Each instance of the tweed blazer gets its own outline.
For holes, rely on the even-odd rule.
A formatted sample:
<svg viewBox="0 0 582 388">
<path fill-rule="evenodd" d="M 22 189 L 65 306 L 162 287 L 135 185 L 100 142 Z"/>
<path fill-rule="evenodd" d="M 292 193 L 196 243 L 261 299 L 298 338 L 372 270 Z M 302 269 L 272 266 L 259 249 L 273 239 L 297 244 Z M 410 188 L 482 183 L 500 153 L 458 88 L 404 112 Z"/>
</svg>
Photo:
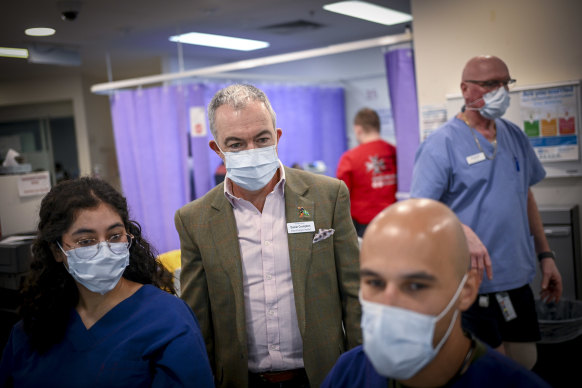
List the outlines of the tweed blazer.
<svg viewBox="0 0 582 388">
<path fill-rule="evenodd" d="M 314 232 L 288 234 L 290 264 L 298 324 L 303 343 L 303 359 L 311 387 L 318 387 L 342 352 L 361 343 L 360 317 L 361 311 L 358 299 L 359 276 L 358 241 L 350 215 L 349 193 L 344 183 L 340 180 L 285 167 L 285 205 L 287 222 L 314 221 L 315 229 L 334 229 L 334 235 L 313 244 Z M 204 196 L 182 207 L 175 213 L 175 224 L 181 241 L 181 297 L 194 311 L 200 324 L 215 377 L 217 387 L 248 387 L 248 358 L 241 256 L 235 219 L 231 204 L 224 195 L 223 182 Z M 308 210 L 309 216 L 299 217 L 298 206 Z"/>
</svg>

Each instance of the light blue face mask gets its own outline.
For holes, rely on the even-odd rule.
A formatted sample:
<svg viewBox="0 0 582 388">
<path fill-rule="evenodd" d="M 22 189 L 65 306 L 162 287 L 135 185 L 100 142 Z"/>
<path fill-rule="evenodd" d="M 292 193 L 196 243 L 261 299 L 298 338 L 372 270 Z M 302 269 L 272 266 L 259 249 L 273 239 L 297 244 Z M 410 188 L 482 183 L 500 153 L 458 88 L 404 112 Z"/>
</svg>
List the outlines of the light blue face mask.
<svg viewBox="0 0 582 388">
<path fill-rule="evenodd" d="M 65 252 L 57 241 L 60 248 L 67 257 L 67 270 L 76 281 L 84 286 L 91 291 L 103 295 L 113 289 L 117 284 L 121 278 L 125 269 L 129 264 L 130 253 L 129 248 L 127 243 L 110 243 L 118 253 L 113 252 L 109 247 L 107 241 L 99 242 L 98 253 L 90 259 L 82 258 L 88 256 L 82 254 L 81 250 L 94 250 L 96 246 L 76 248 Z"/>
<path fill-rule="evenodd" d="M 471 110 L 478 110 L 483 117 L 493 120 L 502 117 L 505 113 L 510 103 L 510 98 L 509 93 L 504 87 L 500 87 L 492 91 L 483 95 L 482 98 L 484 102 L 484 106 L 480 108 L 476 108 L 466 107 L 466 109 Z"/>
<path fill-rule="evenodd" d="M 279 167 L 279 161 L 275 145 L 267 147 L 257 148 L 235 152 L 225 152 L 221 150 L 225 157 L 225 164 L 227 172 L 227 177 L 239 186 L 249 191 L 256 191 L 261 189 L 266 186 L 273 177 Z"/>
<path fill-rule="evenodd" d="M 424 367 L 436 356 L 450 335 L 458 314 L 458 310 L 456 310 L 445 334 L 437 346 L 433 348 L 433 341 L 435 325 L 450 309 L 457 299 L 467 279 L 467 275 L 465 275 L 452 299 L 442 312 L 436 316 L 428 315 L 409 310 L 363 300 L 360 292 L 360 301 L 362 308 L 362 316 L 361 325 L 363 333 L 363 350 L 379 375 L 399 380 L 406 380 L 417 374 Z"/>
</svg>

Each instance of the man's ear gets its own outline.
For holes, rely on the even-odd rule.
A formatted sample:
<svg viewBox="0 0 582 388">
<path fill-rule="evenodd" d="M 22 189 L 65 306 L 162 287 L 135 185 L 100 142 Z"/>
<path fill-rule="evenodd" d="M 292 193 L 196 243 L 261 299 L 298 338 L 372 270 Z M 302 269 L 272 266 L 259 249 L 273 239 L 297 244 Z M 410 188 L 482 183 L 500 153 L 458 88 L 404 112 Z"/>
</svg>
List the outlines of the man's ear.
<svg viewBox="0 0 582 388">
<path fill-rule="evenodd" d="M 460 294 L 459 299 L 459 303 L 458 307 L 460 311 L 465 311 L 473 304 L 477 297 L 482 277 L 477 269 L 472 268 L 468 271 L 467 275 L 467 279 Z"/>
<path fill-rule="evenodd" d="M 465 102 L 466 103 L 470 102 L 466 100 L 465 95 L 466 92 L 468 88 L 468 86 L 466 82 L 462 81 L 460 85 L 461 93 Z"/>
<path fill-rule="evenodd" d="M 354 124 L 353 128 L 355 136 L 357 142 L 360 143 L 362 142 L 361 138 L 364 131 L 363 127 L 360 125 L 358 125 Z"/>
<path fill-rule="evenodd" d="M 461 92 L 465 92 L 465 91 L 467 88 L 467 83 L 463 81 L 460 84 L 460 86 Z"/>
<path fill-rule="evenodd" d="M 224 160 L 224 156 L 214 139 L 209 141 L 209 146 L 220 158 Z"/>
</svg>

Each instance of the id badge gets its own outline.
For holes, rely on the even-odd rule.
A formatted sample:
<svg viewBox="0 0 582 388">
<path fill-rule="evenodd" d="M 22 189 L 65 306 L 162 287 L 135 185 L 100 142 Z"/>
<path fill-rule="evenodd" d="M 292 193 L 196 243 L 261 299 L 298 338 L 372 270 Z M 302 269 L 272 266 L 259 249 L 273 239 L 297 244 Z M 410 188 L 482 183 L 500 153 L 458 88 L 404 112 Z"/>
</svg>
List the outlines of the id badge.
<svg viewBox="0 0 582 388">
<path fill-rule="evenodd" d="M 297 222 L 287 223 L 288 234 L 292 234 L 299 233 L 314 232 L 315 230 L 314 221 L 309 221 L 305 222 Z"/>
<path fill-rule="evenodd" d="M 486 156 L 485 156 L 484 152 L 480 152 L 466 157 L 466 162 L 467 160 L 468 165 L 472 165 L 483 161 L 486 160 Z"/>
<path fill-rule="evenodd" d="M 507 292 L 500 292 L 496 294 L 496 298 L 501 309 L 503 315 L 506 322 L 516 318 L 517 315 Z"/>
</svg>

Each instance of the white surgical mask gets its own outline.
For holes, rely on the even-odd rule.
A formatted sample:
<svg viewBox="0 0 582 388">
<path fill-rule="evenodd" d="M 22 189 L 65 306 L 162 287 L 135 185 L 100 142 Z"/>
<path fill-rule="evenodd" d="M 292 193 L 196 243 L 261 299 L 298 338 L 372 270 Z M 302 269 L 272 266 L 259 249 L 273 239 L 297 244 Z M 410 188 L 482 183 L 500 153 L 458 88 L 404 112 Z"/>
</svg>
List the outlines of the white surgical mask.
<svg viewBox="0 0 582 388">
<path fill-rule="evenodd" d="M 279 167 L 279 161 L 275 145 L 267 147 L 257 148 L 235 152 L 225 152 L 221 150 L 225 157 L 225 164 L 227 172 L 226 177 L 231 180 L 239 186 L 249 191 L 256 191 L 266 186 L 273 177 Z"/>
<path fill-rule="evenodd" d="M 399 380 L 409 379 L 434 359 L 450 335 L 458 314 L 456 309 L 445 335 L 437 345 L 433 348 L 433 341 L 435 325 L 450 309 L 457 299 L 467 279 L 467 275 L 465 275 L 452 299 L 442 312 L 436 316 L 423 314 L 409 310 L 363 300 L 360 292 L 360 301 L 362 308 L 363 350 L 379 375 Z"/>
<path fill-rule="evenodd" d="M 485 102 L 484 106 L 480 108 L 476 108 L 466 107 L 466 109 L 471 110 L 479 110 L 480 114 L 484 117 L 488 119 L 495 119 L 499 118 L 504 115 L 510 103 L 510 97 L 508 92 L 505 87 L 500 87 L 492 91 L 483 95 L 481 99 Z"/>
<path fill-rule="evenodd" d="M 125 269 L 129 264 L 130 253 L 126 243 L 109 243 L 120 248 L 115 250 L 122 253 L 114 253 L 109 247 L 107 241 L 99 242 L 100 247 L 97 254 L 93 257 L 89 259 L 82 258 L 79 254 L 81 250 L 93 249 L 96 247 L 82 247 L 73 249 L 68 251 L 64 251 L 60 244 L 57 243 L 67 257 L 67 270 L 76 281 L 84 286 L 91 291 L 102 295 L 112 290 L 120 280 Z M 124 244 L 127 249 L 122 249 Z"/>
</svg>

